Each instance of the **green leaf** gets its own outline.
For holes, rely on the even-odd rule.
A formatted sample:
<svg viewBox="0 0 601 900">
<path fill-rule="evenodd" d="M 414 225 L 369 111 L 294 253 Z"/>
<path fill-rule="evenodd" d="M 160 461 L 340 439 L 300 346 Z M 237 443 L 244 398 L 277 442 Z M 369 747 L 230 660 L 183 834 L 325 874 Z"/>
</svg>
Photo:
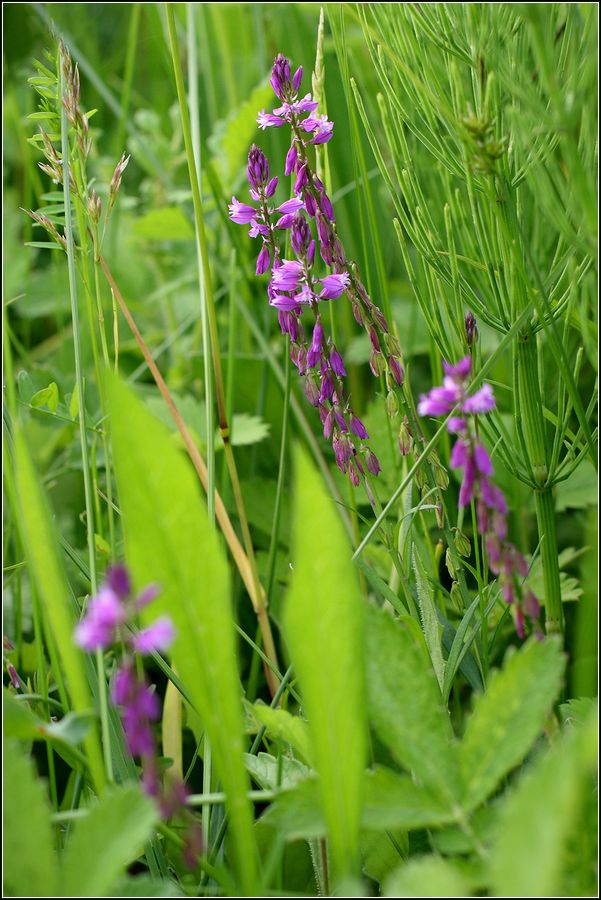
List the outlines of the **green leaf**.
<svg viewBox="0 0 601 900">
<path fill-rule="evenodd" d="M 56 412 L 59 400 L 58 386 L 55 382 L 51 382 L 47 387 L 37 392 L 30 398 L 30 405 L 37 408 L 47 406 L 52 412 Z"/>
<path fill-rule="evenodd" d="M 231 427 L 231 442 L 233 446 L 241 446 L 254 444 L 262 441 L 269 435 L 270 425 L 259 416 L 243 413 L 233 415 Z M 221 437 L 217 431 L 215 439 L 215 449 L 223 448 L 223 442 Z"/>
<path fill-rule="evenodd" d="M 486 693 L 478 696 L 460 748 L 460 760 L 465 788 L 465 805 L 472 809 L 485 799 L 509 771 L 521 762 L 541 731 L 551 707 L 559 692 L 565 661 L 558 641 L 547 637 L 543 643 L 533 639 L 506 659 L 503 669 L 496 672 L 490 680 Z"/>
<path fill-rule="evenodd" d="M 79 384 L 75 383 L 74 389 L 69 402 L 69 414 L 72 419 L 77 420 L 79 413 L 79 400 L 78 385 Z"/>
<path fill-rule="evenodd" d="M 252 709 L 253 713 L 260 723 L 265 726 L 269 735 L 273 738 L 287 742 L 296 750 L 304 761 L 311 765 L 313 756 L 309 728 L 306 722 L 284 710 L 271 708 L 263 704 L 253 704 Z"/>
<path fill-rule="evenodd" d="M 539 757 L 523 776 L 504 804 L 497 823 L 497 840 L 492 849 L 490 865 L 494 895 L 503 897 L 594 896 L 597 885 L 595 840 L 588 837 L 589 855 L 578 852 L 571 863 L 585 883 L 574 891 L 569 890 L 565 881 L 571 865 L 567 850 L 569 842 L 586 836 L 591 827 L 584 817 L 585 804 L 592 802 L 598 808 L 594 794 L 593 777 L 596 767 L 598 748 L 598 716 L 596 711 L 583 726 L 566 732 L 553 748 Z"/>
<path fill-rule="evenodd" d="M 251 810 L 246 795 L 250 785 L 243 763 L 242 721 L 228 565 L 214 529 L 209 521 L 197 479 L 187 459 L 175 448 L 168 430 L 149 413 L 135 395 L 117 380 L 111 380 L 109 389 L 116 476 L 125 534 L 126 557 L 138 589 L 152 581 L 161 585 L 161 593 L 148 613 L 150 619 L 161 613 L 171 616 L 177 632 L 172 651 L 173 663 L 200 716 L 210 740 L 215 768 L 228 798 L 233 836 L 232 846 L 243 894 L 255 890 L 256 863 Z"/>
<path fill-rule="evenodd" d="M 259 753 L 257 757 L 252 754 L 245 754 L 245 761 L 247 769 L 251 775 L 263 790 L 273 790 L 278 788 L 287 789 L 309 774 L 308 768 L 294 758 L 282 756 L 278 759 L 268 753 Z"/>
<path fill-rule="evenodd" d="M 320 777 L 320 799 L 329 834 L 329 846 L 335 878 L 359 872 L 359 827 L 362 777 L 366 756 L 366 735 L 363 654 L 364 601 L 361 596 L 348 542 L 341 521 L 319 477 L 306 457 L 298 452 L 296 460 L 296 487 L 293 531 L 294 571 L 284 611 L 284 634 L 301 687 L 312 739 L 314 762 Z"/>
<path fill-rule="evenodd" d="M 208 143 L 214 158 L 213 162 L 217 165 L 226 193 L 233 189 L 235 180 L 245 161 L 248 146 L 255 136 L 257 128 L 257 111 L 267 107 L 273 98 L 273 92 L 266 80 L 262 80 L 258 86 L 253 90 L 247 100 L 238 107 L 226 120 L 218 122 L 214 132 L 209 138 Z"/>
<path fill-rule="evenodd" d="M 194 239 L 194 229 L 179 206 L 166 206 L 158 209 L 152 209 L 136 220 L 133 226 L 134 234 L 147 240 L 170 241 L 189 241 Z"/>
<path fill-rule="evenodd" d="M 438 620 L 432 589 L 419 553 L 417 547 L 413 544 L 413 568 L 415 573 L 420 614 L 423 629 L 432 664 L 442 691 L 445 678 L 445 672 L 446 664 L 442 654 L 442 628 Z"/>
<path fill-rule="evenodd" d="M 464 897 L 471 896 L 472 891 L 470 881 L 456 863 L 436 856 L 425 856 L 417 859 L 413 859 L 401 867 L 386 880 L 383 895 L 387 897 Z"/>
<path fill-rule="evenodd" d="M 61 890 L 64 896 L 106 896 L 116 878 L 140 855 L 144 843 L 150 838 L 153 826 L 158 818 L 156 807 L 137 785 L 128 785 L 104 791 L 100 801 L 91 806 L 87 815 L 75 822 L 62 859 Z"/>
<path fill-rule="evenodd" d="M 37 897 L 56 896 L 58 886 L 57 867 L 49 807 L 43 782 L 34 775 L 32 762 L 24 753 L 22 747 L 16 740 L 6 739 L 4 746 L 3 773 L 3 828 L 4 890 L 7 896 L 32 896 Z"/>
<path fill-rule="evenodd" d="M 539 555 L 532 563 L 525 585 L 535 593 L 543 605 L 545 601 L 545 592 L 542 559 Z M 562 602 L 577 601 L 584 591 L 579 587 L 577 579 L 560 570 L 560 587 Z M 583 550 L 577 551 L 573 548 L 566 548 L 558 555 L 558 563 L 560 569 L 570 564 Z"/>
<path fill-rule="evenodd" d="M 457 750 L 448 715 L 442 704 L 436 677 L 422 649 L 416 642 L 405 625 L 375 607 L 368 607 L 367 656 L 368 715 L 378 734 L 399 763 L 414 773 L 422 784 L 451 809 L 458 801 L 461 795 Z"/>
<path fill-rule="evenodd" d="M 14 430 L 15 448 L 15 481 L 21 527 L 29 566 L 42 602 L 41 606 L 51 628 L 67 680 L 74 711 L 85 714 L 90 712 L 93 707 L 84 666 L 84 656 L 72 640 L 75 625 L 72 606 L 69 601 L 70 593 L 62 567 L 61 560 L 45 499 L 38 482 L 22 432 L 18 426 Z M 97 729 L 92 727 L 86 736 L 84 744 L 96 788 L 100 789 L 104 783 L 104 766 Z"/>
<path fill-rule="evenodd" d="M 166 880 L 158 880 L 150 876 L 144 875 L 140 875 L 133 877 L 124 877 L 117 881 L 112 887 L 110 896 L 117 897 L 139 897 L 143 898 L 154 897 L 181 897 L 185 896 L 172 881 Z"/>
<path fill-rule="evenodd" d="M 365 829 L 381 831 L 387 829 L 402 828 L 406 830 L 444 825 L 454 820 L 454 814 L 447 804 L 443 803 L 425 788 L 415 784 L 409 776 L 401 775 L 381 767 L 377 767 L 365 774 L 365 804 L 362 815 L 362 824 Z"/>
</svg>

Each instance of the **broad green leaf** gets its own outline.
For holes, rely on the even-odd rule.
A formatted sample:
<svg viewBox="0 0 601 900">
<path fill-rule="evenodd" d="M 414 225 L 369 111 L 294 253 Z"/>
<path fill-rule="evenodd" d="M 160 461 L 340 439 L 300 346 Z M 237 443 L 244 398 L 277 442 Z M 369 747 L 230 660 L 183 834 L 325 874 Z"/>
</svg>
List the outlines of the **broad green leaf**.
<svg viewBox="0 0 601 900">
<path fill-rule="evenodd" d="M 328 825 L 329 849 L 336 879 L 359 872 L 359 827 L 363 770 L 366 758 L 366 736 L 363 649 L 364 607 L 349 545 L 337 512 L 319 477 L 306 457 L 299 453 L 296 460 L 296 482 L 293 533 L 294 572 L 284 611 L 284 634 L 301 687 L 312 739 L 314 762 L 320 778 L 320 798 L 324 817 Z"/>
<path fill-rule="evenodd" d="M 408 838 L 406 832 L 400 831 L 393 833 L 389 830 L 384 833 L 373 831 L 362 833 L 361 840 L 362 867 L 364 874 L 381 884 L 390 872 L 394 870 L 408 853 Z"/>
<path fill-rule="evenodd" d="M 277 788 L 287 789 L 309 774 L 308 768 L 294 758 L 282 756 L 278 759 L 268 753 L 260 753 L 256 756 L 246 753 L 245 760 L 247 770 L 263 790 L 273 790 Z"/>
<path fill-rule="evenodd" d="M 543 643 L 533 639 L 506 659 L 503 669 L 494 673 L 484 694 L 478 696 L 460 748 L 460 760 L 465 792 L 464 802 L 469 809 L 475 807 L 493 791 L 499 782 L 511 769 L 522 761 L 542 729 L 550 709 L 559 692 L 565 661 L 558 642 L 547 637 Z"/>
<path fill-rule="evenodd" d="M 402 829 L 406 830 L 441 826 L 455 820 L 454 812 L 434 797 L 431 792 L 413 783 L 410 777 L 401 775 L 380 767 L 364 773 L 364 800 L 360 820 L 361 830 L 380 832 L 392 829 Z M 318 780 L 314 777 L 304 777 L 293 788 L 283 790 L 265 814 L 264 819 L 289 839 L 313 839 L 324 834 L 326 830 L 325 818 L 321 808 Z"/>
<path fill-rule="evenodd" d="M 5 895 L 35 897 L 56 896 L 58 887 L 57 866 L 49 807 L 43 782 L 35 775 L 31 760 L 24 754 L 22 746 L 15 740 L 7 739 L 4 744 L 3 775 L 3 858 L 4 862 L 3 883 Z"/>
<path fill-rule="evenodd" d="M 363 828 L 381 831 L 387 829 L 402 828 L 406 830 L 443 825 L 453 821 L 454 814 L 447 804 L 443 803 L 425 788 L 415 784 L 409 776 L 401 775 L 379 766 L 365 774 L 365 803 L 362 815 Z"/>
<path fill-rule="evenodd" d="M 233 415 L 231 429 L 231 442 L 233 446 L 241 446 L 254 444 L 262 441 L 269 435 L 270 425 L 259 416 L 243 413 Z M 223 442 L 219 432 L 216 432 L 215 441 L 215 449 L 223 448 Z"/>
<path fill-rule="evenodd" d="M 20 516 L 21 528 L 30 569 L 43 602 L 42 609 L 49 622 L 60 657 L 75 712 L 87 714 L 93 707 L 84 666 L 84 656 L 74 643 L 73 636 L 75 624 L 69 598 L 69 590 L 61 564 L 61 560 L 45 499 L 37 479 L 21 429 L 17 427 L 14 432 L 15 444 L 15 480 Z M 104 767 L 97 729 L 92 727 L 85 738 L 84 743 L 96 789 L 100 789 L 104 783 Z"/>
<path fill-rule="evenodd" d="M 457 749 L 447 712 L 443 705 L 435 674 L 421 648 L 404 625 L 376 607 L 369 607 L 367 622 L 367 659 L 368 715 L 376 731 L 398 762 L 415 774 L 419 781 L 450 809 L 457 803 L 461 795 Z"/>
<path fill-rule="evenodd" d="M 558 484 L 556 488 L 556 512 L 562 512 L 568 509 L 579 509 L 596 505 L 598 501 L 598 479 L 594 467 L 590 461 L 585 459 L 568 479 Z"/>
<path fill-rule="evenodd" d="M 59 397 L 57 384 L 55 382 L 51 382 L 48 386 L 37 392 L 31 397 L 30 404 L 35 408 L 46 406 L 51 412 L 56 412 L 58 405 Z"/>
<path fill-rule="evenodd" d="M 542 560 L 539 555 L 532 563 L 525 585 L 532 590 L 544 606 L 545 598 L 545 590 L 542 564 Z M 583 592 L 578 583 L 577 579 L 563 571 L 560 571 L 560 586 L 562 602 L 577 601 Z M 560 570 L 571 564 L 580 553 L 572 548 L 566 548 L 558 555 L 558 562 Z"/>
<path fill-rule="evenodd" d="M 130 390 L 114 379 L 109 386 L 115 468 L 125 536 L 126 558 L 138 589 L 152 581 L 161 585 L 161 595 L 146 612 L 151 619 L 162 613 L 171 616 L 177 632 L 172 649 L 173 664 L 197 709 L 210 740 L 215 768 L 228 798 L 233 836 L 232 847 L 242 891 L 250 894 L 254 890 L 256 863 L 251 810 L 246 795 L 250 785 L 243 763 L 242 720 L 227 560 L 209 519 L 195 474 L 184 456 L 174 446 L 168 430 L 150 414 Z"/>
<path fill-rule="evenodd" d="M 494 895 L 503 897 L 594 896 L 597 885 L 595 840 L 591 834 L 588 839 L 590 858 L 579 852 L 571 863 L 585 883 L 575 891 L 569 890 L 564 880 L 569 873 L 570 857 L 567 851 L 569 842 L 587 837 L 586 832 L 592 830 L 585 818 L 584 809 L 591 800 L 597 808 L 593 778 L 596 767 L 598 748 L 598 714 L 588 717 L 586 724 L 565 733 L 552 749 L 542 754 L 524 774 L 505 802 L 497 823 L 497 839 L 491 854 L 491 878 Z"/>
<path fill-rule="evenodd" d="M 158 815 L 155 805 L 136 784 L 108 789 L 104 792 L 102 799 L 91 806 L 87 815 L 74 823 L 71 836 L 67 843 L 62 860 L 61 889 L 63 896 L 106 896 L 114 881 L 141 852 L 144 844 L 150 837 Z"/>
<path fill-rule="evenodd" d="M 411 860 L 406 864 L 397 869 L 385 882 L 383 895 L 387 897 L 465 897 L 470 896 L 472 892 L 469 878 L 463 872 L 457 863 L 435 856 L 427 856 Z"/>
<path fill-rule="evenodd" d="M 212 153 L 226 191 L 233 189 L 234 181 L 245 161 L 248 146 L 256 136 L 257 126 L 257 110 L 266 109 L 273 99 L 273 92 L 266 80 L 262 80 L 246 100 L 224 121 L 220 121 L 208 141 Z"/>
<path fill-rule="evenodd" d="M 265 726 L 269 735 L 273 738 L 287 742 L 297 751 L 304 761 L 311 765 L 313 756 L 309 728 L 306 722 L 284 710 L 271 708 L 263 704 L 253 704 L 252 709 L 253 713 L 260 723 Z"/>
</svg>

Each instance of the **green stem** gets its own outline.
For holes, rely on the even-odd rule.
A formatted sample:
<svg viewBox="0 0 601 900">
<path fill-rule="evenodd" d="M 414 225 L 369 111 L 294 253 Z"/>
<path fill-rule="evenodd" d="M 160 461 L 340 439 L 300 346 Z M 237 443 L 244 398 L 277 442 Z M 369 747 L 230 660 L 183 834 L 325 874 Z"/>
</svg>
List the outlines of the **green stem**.
<svg viewBox="0 0 601 900">
<path fill-rule="evenodd" d="M 518 401 L 521 406 L 526 442 L 529 453 L 531 467 L 536 485 L 535 492 L 535 506 L 542 561 L 546 617 L 546 628 L 548 633 L 563 633 L 564 621 L 561 595 L 556 526 L 552 487 L 548 484 L 544 421 L 542 412 L 543 404 L 538 376 L 536 343 L 535 336 L 529 328 L 519 335 L 516 348 L 519 377 Z"/>
<path fill-rule="evenodd" d="M 63 167 L 63 188 L 65 212 L 65 228 L 73 336 L 76 380 L 79 400 L 79 427 L 83 474 L 90 576 L 92 593 L 96 591 L 97 583 L 94 532 L 94 515 L 86 427 L 85 388 L 82 368 L 80 331 L 75 262 L 75 252 L 71 211 L 69 142 L 68 123 L 64 101 L 66 96 L 63 66 L 61 65 L 61 143 Z M 112 780 L 112 763 L 106 689 L 106 680 L 102 652 L 98 649 L 96 658 L 97 662 L 99 697 L 105 761 L 108 780 Z"/>
</svg>

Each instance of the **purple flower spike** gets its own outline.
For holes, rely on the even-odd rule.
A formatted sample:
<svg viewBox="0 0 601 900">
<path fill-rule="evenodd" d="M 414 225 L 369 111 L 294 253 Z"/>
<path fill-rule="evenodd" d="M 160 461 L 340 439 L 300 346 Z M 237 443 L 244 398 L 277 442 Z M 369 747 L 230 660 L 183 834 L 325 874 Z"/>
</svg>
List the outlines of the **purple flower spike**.
<svg viewBox="0 0 601 900">
<path fill-rule="evenodd" d="M 168 617 L 160 617 L 151 625 L 139 632 L 132 640 L 132 645 L 135 651 L 143 655 L 147 655 L 155 651 L 162 651 L 167 649 L 173 641 L 175 634 L 173 625 L 171 621 Z"/>
<path fill-rule="evenodd" d="M 229 213 L 231 220 L 238 224 L 249 224 L 258 212 L 255 208 L 240 202 L 234 197 L 232 197 L 232 202 L 229 206 Z"/>
</svg>

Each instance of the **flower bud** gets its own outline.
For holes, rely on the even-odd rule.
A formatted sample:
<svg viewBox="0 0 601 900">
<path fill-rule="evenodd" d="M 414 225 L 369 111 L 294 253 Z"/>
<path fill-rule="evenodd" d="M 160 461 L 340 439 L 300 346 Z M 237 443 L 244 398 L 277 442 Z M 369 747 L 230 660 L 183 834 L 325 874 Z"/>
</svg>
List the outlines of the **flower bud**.
<svg viewBox="0 0 601 900">
<path fill-rule="evenodd" d="M 457 528 L 453 528 L 455 546 L 459 554 L 464 557 L 469 558 L 471 551 L 471 543 L 467 536 Z"/>
<path fill-rule="evenodd" d="M 386 400 L 386 407 L 387 413 L 390 418 L 394 418 L 398 415 L 399 409 L 398 400 L 394 391 L 390 390 L 387 395 Z"/>
<path fill-rule="evenodd" d="M 449 548 L 447 547 L 445 558 L 445 563 L 448 573 L 455 582 L 457 573 L 455 567 L 452 555 Z"/>
<path fill-rule="evenodd" d="M 398 442 L 399 440 L 399 450 L 402 456 L 405 456 L 410 453 L 413 447 L 413 437 L 409 427 L 407 416 L 404 416 L 403 421 L 400 428 Z"/>
<path fill-rule="evenodd" d="M 467 343 L 470 348 L 472 347 L 478 336 L 478 331 L 475 317 L 471 311 L 468 311 L 464 320 Z"/>
</svg>

